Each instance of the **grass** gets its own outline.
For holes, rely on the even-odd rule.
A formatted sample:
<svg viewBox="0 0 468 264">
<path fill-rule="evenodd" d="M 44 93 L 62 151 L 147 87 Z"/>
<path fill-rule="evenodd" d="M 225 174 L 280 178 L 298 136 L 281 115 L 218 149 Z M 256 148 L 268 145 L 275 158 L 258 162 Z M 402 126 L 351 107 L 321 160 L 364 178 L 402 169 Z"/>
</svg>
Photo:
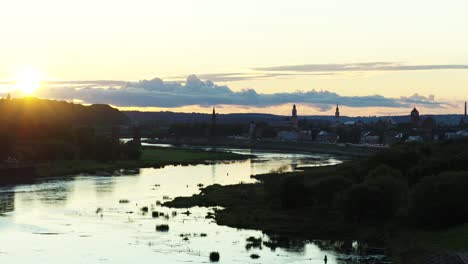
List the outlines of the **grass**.
<svg viewBox="0 0 468 264">
<path fill-rule="evenodd" d="M 265 200 L 264 189 L 263 184 L 242 184 L 222 186 L 220 185 L 212 185 L 202 189 L 201 194 L 188 197 L 178 197 L 171 201 L 163 204 L 164 206 L 178 208 L 187 208 L 197 206 L 204 206 L 208 207 L 219 206 L 226 209 L 216 210 L 215 219 L 218 224 L 236 228 L 255 229 L 261 230 L 269 234 L 276 234 L 294 237 L 325 237 L 333 238 L 342 237 L 350 235 L 352 228 L 341 221 L 341 219 L 334 217 L 333 212 L 324 211 L 313 208 L 307 208 L 284 210 L 268 204 Z"/>
<path fill-rule="evenodd" d="M 249 156 L 225 152 L 198 150 L 178 148 L 143 147 L 141 157 L 137 160 L 120 160 L 108 162 L 103 162 L 95 160 L 58 160 L 36 163 L 36 171 L 39 177 L 60 176 L 81 173 L 92 173 L 98 171 L 109 171 L 118 169 L 152 167 L 161 167 L 167 165 L 174 165 L 183 164 L 181 165 L 204 163 L 223 160 L 238 160 L 245 159 Z"/>
<path fill-rule="evenodd" d="M 383 148 L 377 147 L 346 144 L 332 144 L 313 142 L 297 142 L 289 141 L 285 142 L 276 140 L 236 140 L 224 138 L 223 139 L 211 142 L 205 141 L 197 143 L 191 141 L 183 142 L 185 141 L 175 142 L 165 142 L 163 143 L 181 144 L 211 146 L 245 148 L 271 150 L 294 151 L 331 154 L 355 157 L 368 157 L 385 149 Z"/>
</svg>

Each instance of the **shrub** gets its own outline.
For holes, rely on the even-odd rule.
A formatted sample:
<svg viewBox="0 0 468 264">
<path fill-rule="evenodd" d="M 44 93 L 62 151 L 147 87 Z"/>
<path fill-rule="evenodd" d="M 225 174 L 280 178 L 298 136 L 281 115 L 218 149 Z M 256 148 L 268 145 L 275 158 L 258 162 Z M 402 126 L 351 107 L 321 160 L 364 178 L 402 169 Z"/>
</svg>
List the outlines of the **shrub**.
<svg viewBox="0 0 468 264">
<path fill-rule="evenodd" d="M 342 176 L 333 176 L 320 179 L 315 182 L 309 187 L 311 194 L 312 198 L 315 203 L 322 205 L 332 205 L 336 197 L 340 194 L 352 184 L 350 180 Z"/>
<path fill-rule="evenodd" d="M 401 207 L 406 199 L 407 188 L 402 182 L 391 177 L 379 177 L 379 178 L 369 180 L 363 183 L 354 185 L 345 192 L 343 198 L 343 208 L 345 216 L 350 219 L 357 222 L 379 220 L 384 220 L 394 216 Z"/>
<path fill-rule="evenodd" d="M 293 176 L 291 177 L 284 178 L 281 184 L 280 196 L 281 198 L 281 205 L 283 209 L 287 209 L 298 208 L 302 207 L 305 203 L 306 197 L 306 192 L 304 184 L 304 176 Z"/>
<path fill-rule="evenodd" d="M 369 178 L 387 177 L 402 178 L 402 173 L 398 170 L 394 169 L 391 167 L 387 165 L 383 164 L 378 166 L 374 169 L 369 172 L 368 177 Z"/>
</svg>

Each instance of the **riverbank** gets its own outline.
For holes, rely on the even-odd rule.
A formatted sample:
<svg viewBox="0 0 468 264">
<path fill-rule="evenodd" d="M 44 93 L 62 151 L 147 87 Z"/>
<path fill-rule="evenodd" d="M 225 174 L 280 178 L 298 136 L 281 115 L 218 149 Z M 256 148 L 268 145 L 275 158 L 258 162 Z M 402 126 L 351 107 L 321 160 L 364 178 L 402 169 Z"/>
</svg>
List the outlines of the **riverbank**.
<svg viewBox="0 0 468 264">
<path fill-rule="evenodd" d="M 328 143 L 306 142 L 285 141 L 271 140 L 251 140 L 239 139 L 222 138 L 218 139 L 191 139 L 169 140 L 147 140 L 143 142 L 158 144 L 171 144 L 177 146 L 185 145 L 192 146 L 228 147 L 229 148 L 256 149 L 263 150 L 290 151 L 311 153 L 318 154 L 329 154 L 353 157 L 368 157 L 388 148 L 383 147 L 349 144 L 336 144 Z"/>
<path fill-rule="evenodd" d="M 164 206 L 175 208 L 188 208 L 196 206 L 211 207 L 223 206 L 223 209 L 215 210 L 215 214 L 206 217 L 213 217 L 217 224 L 235 228 L 260 230 L 272 237 L 305 240 L 355 240 L 368 242 L 372 244 L 383 245 L 387 248 L 386 253 L 393 257 L 393 263 L 418 264 L 424 259 L 439 258 L 441 253 L 446 258 L 450 258 L 451 254 L 458 254 L 467 250 L 468 240 L 468 224 L 440 230 L 428 230 L 405 227 L 395 223 L 379 223 L 351 224 L 341 217 L 338 213 L 331 211 L 327 208 L 307 207 L 284 210 L 273 205 L 265 202 L 265 190 L 262 183 L 223 186 L 219 185 L 213 185 L 202 189 L 200 194 L 189 197 L 178 197 L 172 201 L 166 202 Z"/>
<path fill-rule="evenodd" d="M 174 148 L 148 147 L 142 147 L 142 154 L 140 158 L 135 160 L 120 160 L 105 162 L 94 160 L 60 160 L 44 162 L 35 164 L 37 176 L 42 177 L 61 176 L 82 173 L 93 173 L 97 171 L 112 171 L 118 169 L 140 168 L 151 167 L 162 167 L 168 165 L 184 165 L 206 163 L 218 161 L 226 161 L 241 160 L 249 158 L 251 156 L 227 152 L 190 149 L 173 147 Z"/>
</svg>

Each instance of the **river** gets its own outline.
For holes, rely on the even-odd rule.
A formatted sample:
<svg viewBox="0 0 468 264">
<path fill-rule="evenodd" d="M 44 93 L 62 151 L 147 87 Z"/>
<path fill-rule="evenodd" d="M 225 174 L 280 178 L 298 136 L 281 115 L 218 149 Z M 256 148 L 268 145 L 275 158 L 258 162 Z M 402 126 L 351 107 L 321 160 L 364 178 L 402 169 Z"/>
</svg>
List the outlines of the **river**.
<svg viewBox="0 0 468 264">
<path fill-rule="evenodd" d="M 178 210 L 162 207 L 158 204 L 178 196 L 189 196 L 199 192 L 199 187 L 217 183 L 222 185 L 255 182 L 250 176 L 279 169 L 289 171 L 299 166 L 320 166 L 341 163 L 340 159 L 327 155 L 300 154 L 228 149 L 230 151 L 255 155 L 257 157 L 242 161 L 184 166 L 167 166 L 163 168 L 144 168 L 136 170 L 117 171 L 112 175 L 75 175 L 71 177 L 46 179 L 34 184 L 0 188 L 0 263 L 132 263 L 139 262 L 168 263 L 208 263 L 210 251 L 220 252 L 220 263 L 324 263 L 323 258 L 327 256 L 329 264 L 342 263 L 389 263 L 384 256 L 371 250 L 362 255 L 358 242 L 292 241 L 284 248 L 246 248 L 246 239 L 251 236 L 268 241 L 268 237 L 257 230 L 241 230 L 217 225 L 212 219 L 204 218 L 212 208 L 190 208 L 186 215 L 187 209 Z M 165 224 L 169 226 L 168 232 L 156 231 L 155 226 Z M 350 245 L 346 250 L 336 250 L 336 243 Z M 154 219 L 151 211 L 161 212 L 165 215 Z M 259 255 L 259 259 L 251 259 L 252 254 Z M 148 207 L 148 213 L 144 212 L 143 207 Z"/>
</svg>

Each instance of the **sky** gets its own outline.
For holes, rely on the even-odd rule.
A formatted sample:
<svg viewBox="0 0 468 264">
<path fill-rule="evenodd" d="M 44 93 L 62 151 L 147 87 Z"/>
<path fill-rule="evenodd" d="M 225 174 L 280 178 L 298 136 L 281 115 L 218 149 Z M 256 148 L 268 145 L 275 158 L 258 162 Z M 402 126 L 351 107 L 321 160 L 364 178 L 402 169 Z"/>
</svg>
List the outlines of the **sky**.
<svg viewBox="0 0 468 264">
<path fill-rule="evenodd" d="M 221 112 L 262 112 L 289 114 L 293 103 L 298 104 L 300 115 L 334 114 L 334 105 L 341 104 L 345 115 L 382 115 L 408 113 L 414 105 L 424 113 L 462 113 L 464 100 L 468 99 L 468 19 L 466 15 L 468 0 L 424 1 L 329 0 L 325 1 L 235 0 L 173 0 L 169 1 L 149 0 L 40 0 L 16 0 L 0 3 L 0 94 L 26 95 L 88 103 L 107 103 L 122 109 L 186 111 L 203 112 L 216 105 Z"/>
</svg>

